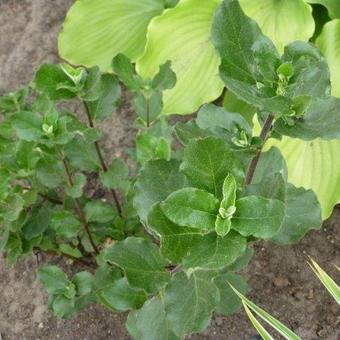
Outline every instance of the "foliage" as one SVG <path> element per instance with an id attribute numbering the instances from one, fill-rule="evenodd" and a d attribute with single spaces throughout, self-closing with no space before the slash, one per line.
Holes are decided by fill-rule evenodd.
<path id="1" fill-rule="evenodd" d="M 307 141 L 314 137 L 327 139 L 340 137 L 336 122 L 340 120 L 339 99 L 330 96 L 330 77 L 326 60 L 313 44 L 301 42 L 290 43 L 281 54 L 270 39 L 264 35 L 257 23 L 245 15 L 238 1 L 224 0 L 213 15 L 212 41 L 221 61 L 220 77 L 241 107 L 247 107 L 247 119 L 240 113 L 212 104 L 202 106 L 196 117 L 186 122 L 176 122 L 163 114 L 168 91 L 177 88 L 176 62 L 163 60 L 151 65 L 156 70 L 145 78 L 140 76 L 127 56 L 115 50 L 112 62 L 105 64 L 113 73 L 102 73 L 97 65 L 89 69 L 67 65 L 42 65 L 30 85 L 0 99 L 1 122 L 0 127 L 0 247 L 11 263 L 33 251 L 50 251 L 83 263 L 90 269 L 69 278 L 59 267 L 49 266 L 39 269 L 38 277 L 50 295 L 50 309 L 59 317 L 71 317 L 90 303 L 101 303 L 114 312 L 129 312 L 127 327 L 134 339 L 180 339 L 190 333 L 202 331 L 207 327 L 214 312 L 228 315 L 237 311 L 241 305 L 236 293 L 225 283 L 229 281 L 244 293 L 248 285 L 239 273 L 250 261 L 252 243 L 263 239 L 286 245 L 298 242 L 310 229 L 318 229 L 322 223 L 320 206 L 314 192 L 288 183 L 287 165 L 279 150 L 273 147 L 264 153 L 263 147 L 269 137 L 293 136 Z M 121 92 L 119 81 L 131 92 L 136 114 L 135 127 L 137 131 L 135 148 L 108 162 L 100 146 L 103 135 L 97 126 L 118 107 Z M 84 107 L 84 117 L 65 108 L 68 101 L 80 101 Z M 253 133 L 250 118 L 254 113 L 262 128 L 258 137 Z M 185 0 L 166 13 L 194 4 L 194 0 Z M 89 188 L 88 177 L 97 179 L 95 194 Z M 215 70 L 204 68 L 208 79 L 216 78 Z M 75 3 L 90 6 L 92 1 Z M 150 4 L 170 2 L 142 1 Z M 198 105 L 194 96 L 191 107 Z"/>

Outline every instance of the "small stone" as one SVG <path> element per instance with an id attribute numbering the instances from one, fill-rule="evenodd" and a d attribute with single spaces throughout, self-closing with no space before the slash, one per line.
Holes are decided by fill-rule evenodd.
<path id="1" fill-rule="evenodd" d="M 289 281 L 286 277 L 279 276 L 274 279 L 274 285 L 279 288 L 283 288 L 289 286 L 290 282 Z"/>
<path id="2" fill-rule="evenodd" d="M 44 327 L 44 324 L 42 322 L 38 324 L 38 328 L 41 329 L 45 328 Z"/>
<path id="3" fill-rule="evenodd" d="M 221 317 L 216 317 L 215 320 L 216 325 L 220 326 L 223 325 L 223 318 Z"/>

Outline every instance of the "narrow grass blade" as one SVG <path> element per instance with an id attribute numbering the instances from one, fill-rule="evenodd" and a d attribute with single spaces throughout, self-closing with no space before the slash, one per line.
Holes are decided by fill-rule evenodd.
<path id="1" fill-rule="evenodd" d="M 229 283 L 229 284 L 234 291 L 247 306 L 260 317 L 271 326 L 286 339 L 291 340 L 300 340 L 302 339 L 298 336 L 292 331 L 287 327 L 268 313 L 256 305 L 251 301 L 249 300 L 239 292 Z"/>
<path id="2" fill-rule="evenodd" d="M 247 305 L 244 301 L 242 301 L 244 308 L 250 320 L 254 327 L 262 338 L 264 340 L 274 340 L 274 339 L 266 330 L 261 324 L 255 317 L 250 310 Z"/>
<path id="3" fill-rule="evenodd" d="M 340 286 L 338 286 L 335 282 L 318 264 L 311 258 L 310 259 L 311 262 L 308 262 L 308 263 L 316 275 L 329 292 L 333 297 L 340 306 Z M 338 266 L 337 269 L 339 269 Z"/>

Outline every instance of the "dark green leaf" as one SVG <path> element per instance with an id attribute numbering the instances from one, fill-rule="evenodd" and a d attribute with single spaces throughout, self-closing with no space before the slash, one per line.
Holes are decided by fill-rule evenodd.
<path id="1" fill-rule="evenodd" d="M 114 210 L 113 206 L 109 204 L 102 201 L 96 200 L 92 200 L 94 201 L 91 201 L 86 204 L 84 209 L 86 217 L 89 223 L 90 222 L 97 222 L 104 223 L 112 221 L 116 216 L 115 210 Z"/>
<path id="2" fill-rule="evenodd" d="M 43 134 L 42 125 L 43 125 L 43 121 L 42 117 L 35 113 L 27 111 L 22 111 L 17 113 L 12 117 L 12 121 L 13 127 L 19 139 L 27 141 L 36 141 L 42 138 Z"/>
<path id="3" fill-rule="evenodd" d="M 80 173 L 78 173 L 74 176 L 73 177 L 73 185 L 71 188 L 67 188 L 66 190 L 66 194 L 74 198 L 78 198 L 82 196 L 83 194 L 83 190 L 87 182 L 87 180 L 86 176 Z"/>
<path id="4" fill-rule="evenodd" d="M 184 151 L 183 163 L 181 165 L 181 169 L 188 179 L 191 185 L 197 188 L 206 190 L 220 198 L 222 197 L 222 186 L 225 178 L 229 173 L 234 175 L 237 179 L 242 178 L 243 171 L 242 171 L 234 154 L 223 140 L 215 137 L 209 137 L 199 140 L 192 140 L 186 147 Z"/>
<path id="5" fill-rule="evenodd" d="M 78 273 L 73 277 L 72 281 L 76 288 L 78 297 L 79 296 L 83 296 L 87 294 L 91 293 L 94 281 L 94 278 L 92 274 L 86 271 L 83 271 Z"/>
<path id="6" fill-rule="evenodd" d="M 52 295 L 59 294 L 64 294 L 68 289 L 71 290 L 73 285 L 68 279 L 66 275 L 59 267 L 55 266 L 45 266 L 38 269 L 38 279 L 43 285 L 47 292 Z"/>
<path id="7" fill-rule="evenodd" d="M 191 333 L 203 331 L 209 324 L 213 310 L 218 305 L 220 298 L 218 289 L 213 282 L 209 272 L 199 271 L 193 271 L 189 276 L 183 272 L 177 273 L 167 287 L 165 293 L 165 308 L 170 327 L 177 336 L 182 337 Z"/>
<path id="8" fill-rule="evenodd" d="M 248 246 L 244 254 L 238 258 L 236 260 L 234 263 L 224 269 L 223 272 L 237 272 L 247 267 L 254 253 L 254 250 L 250 247 Z"/>
<path id="9" fill-rule="evenodd" d="M 206 137 L 210 135 L 210 133 L 198 127 L 195 121 L 190 121 L 186 123 L 178 122 L 175 127 L 175 132 L 178 139 L 183 145 L 187 145 L 192 139 L 197 139 Z"/>
<path id="10" fill-rule="evenodd" d="M 140 84 L 134 71 L 134 67 L 129 58 L 122 54 L 117 54 L 113 59 L 112 63 L 113 71 L 129 90 L 135 91 L 139 89 L 140 88 Z"/>
<path id="11" fill-rule="evenodd" d="M 243 294 L 246 294 L 247 288 L 247 284 L 246 280 L 242 277 L 238 275 L 231 273 L 228 273 L 217 276 L 213 281 L 219 289 L 221 298 L 219 304 L 216 309 L 217 313 L 225 315 L 229 315 L 237 312 L 241 309 L 242 305 L 241 299 L 237 296 L 230 286 L 229 283 L 233 285 L 237 290 Z"/>
<path id="12" fill-rule="evenodd" d="M 175 86 L 176 82 L 176 75 L 172 69 L 171 68 L 171 61 L 167 61 L 166 63 L 160 66 L 159 71 L 154 77 L 151 85 L 154 90 L 162 91 L 171 89 Z"/>
<path id="13" fill-rule="evenodd" d="M 202 239 L 202 235 L 200 231 L 196 228 L 181 227 L 173 223 L 166 217 L 161 209 L 159 204 L 155 204 L 149 214 L 148 219 L 148 227 L 158 235 L 161 239 L 161 250 L 163 255 L 167 258 L 175 263 L 179 263 L 183 257 L 185 257 L 193 246 L 200 240 Z"/>
<path id="14" fill-rule="evenodd" d="M 81 223 L 71 212 L 67 211 L 63 210 L 65 211 L 55 211 L 52 216 L 50 222 L 51 227 L 53 228 L 57 235 L 67 238 L 72 238 L 76 236 L 81 229 Z"/>
<path id="15" fill-rule="evenodd" d="M 119 158 L 116 158 L 111 164 L 107 172 L 103 172 L 100 174 L 100 178 L 105 187 L 112 189 L 120 189 L 125 193 L 128 191 L 130 183 L 128 178 L 129 172 L 129 170 L 126 164 Z"/>
<path id="16" fill-rule="evenodd" d="M 167 261 L 162 256 L 158 248 L 153 244 L 150 241 L 139 238 L 128 237 L 125 241 L 114 244 L 111 248 L 107 249 L 104 256 L 105 260 L 113 264 L 117 265 L 123 269 L 130 284 L 134 287 L 142 288 L 151 293 L 157 291 L 169 281 L 169 275 L 165 268 Z"/>
<path id="17" fill-rule="evenodd" d="M 207 231 L 215 229 L 215 222 L 218 211 L 219 203 L 218 199 L 206 191 L 194 188 L 185 188 L 174 192 L 163 202 L 161 203 L 161 207 L 166 217 L 176 224 L 185 227 L 189 227 Z"/>
<path id="18" fill-rule="evenodd" d="M 173 160 L 169 162 L 162 160 L 156 160 L 146 163 L 145 165 L 141 170 L 137 178 L 135 186 L 135 190 L 134 205 L 140 218 L 145 222 L 153 204 L 162 201 L 168 197 L 168 195 L 177 190 L 183 188 L 186 184 L 185 178 L 179 171 L 179 165 L 177 161 Z"/>
<path id="19" fill-rule="evenodd" d="M 50 304 L 50 308 L 57 317 L 61 318 L 65 318 L 67 319 L 73 316 L 75 312 L 75 301 L 74 299 L 70 299 L 62 295 L 58 295 L 54 297 L 52 297 L 52 300 Z"/>
<path id="20" fill-rule="evenodd" d="M 189 256 L 184 259 L 183 263 L 186 268 L 198 268 L 208 270 L 217 270 L 231 264 L 245 252 L 247 242 L 245 238 L 233 231 L 224 237 L 220 237 L 213 233 L 205 236 L 195 245 L 192 248 Z"/>
<path id="21" fill-rule="evenodd" d="M 22 233 L 23 231 L 24 237 L 28 240 L 30 240 L 40 235 L 41 234 L 48 228 L 49 224 L 50 214 L 50 210 L 44 206 L 40 207 L 42 208 L 37 208 L 32 211 L 31 216 L 30 215 L 22 228 Z"/>
<path id="22" fill-rule="evenodd" d="M 45 186 L 52 189 L 58 187 L 62 185 L 65 179 L 65 175 L 63 166 L 61 162 L 50 162 L 43 160 L 42 160 L 37 164 L 36 175 L 36 176 L 39 182 Z"/>
<path id="23" fill-rule="evenodd" d="M 251 235 L 260 238 L 267 239 L 273 237 L 279 229 L 283 220 L 285 211 L 285 204 L 279 200 L 273 199 L 268 199 L 258 196 L 247 196 L 236 201 L 236 212 L 232 219 L 232 228 L 238 231 L 242 236 L 249 236 Z"/>
<path id="24" fill-rule="evenodd" d="M 298 188 L 288 183 L 286 198 L 286 213 L 283 222 L 279 231 L 272 239 L 276 243 L 284 245 L 296 243 L 309 231 L 313 229 L 320 229 L 322 222 L 320 205 L 316 196 L 312 190 L 307 190 L 303 188 Z"/>

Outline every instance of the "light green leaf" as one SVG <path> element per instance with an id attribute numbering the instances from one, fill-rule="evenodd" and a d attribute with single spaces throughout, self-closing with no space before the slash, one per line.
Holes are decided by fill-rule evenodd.
<path id="1" fill-rule="evenodd" d="M 71 63 L 80 65 L 91 66 L 98 65 L 102 71 L 109 71 L 112 58 L 119 53 L 123 53 L 134 61 L 143 53 L 146 41 L 146 35 L 148 24 L 153 17 L 161 14 L 164 8 L 164 0 L 103 0 L 99 1 L 93 0 L 77 0 L 68 13 L 61 33 L 59 37 L 59 52 L 62 58 L 67 60 Z"/>
<path id="2" fill-rule="evenodd" d="M 230 207 L 235 205 L 237 187 L 235 177 L 229 174 L 228 174 L 224 181 L 223 186 L 222 192 L 223 194 L 223 199 L 221 203 L 221 207 L 225 209 L 227 209 Z"/>
<path id="3" fill-rule="evenodd" d="M 310 260 L 311 261 L 309 264 L 312 269 L 316 275 L 325 287 L 339 305 L 340 305 L 340 286 L 336 284 L 334 280 L 315 262 L 311 257 Z"/>
<path id="4" fill-rule="evenodd" d="M 290 340 L 300 340 L 302 339 L 298 336 L 283 324 L 279 321 L 273 317 L 261 308 L 256 305 L 244 296 L 236 289 L 231 285 L 232 288 L 242 301 L 244 303 L 254 312 L 284 337 L 285 339 Z"/>
<path id="5" fill-rule="evenodd" d="M 61 252 L 74 258 L 81 258 L 83 256 L 79 249 L 76 248 L 68 244 L 67 244 L 64 243 L 59 245 L 59 249 Z"/>
<path id="6" fill-rule="evenodd" d="M 146 163 L 145 165 L 141 170 L 136 180 L 135 188 L 134 205 L 140 218 L 145 222 L 149 213 L 154 203 L 160 202 L 167 198 L 169 194 L 185 186 L 185 178 L 179 171 L 179 163 L 173 159 L 169 162 L 163 160 L 156 160 Z"/>
<path id="7" fill-rule="evenodd" d="M 100 300 L 105 306 L 114 311 L 125 311 L 136 308 L 137 309 L 141 307 L 147 298 L 147 295 L 144 290 L 133 288 L 130 286 L 126 278 L 121 278 L 113 282 L 111 282 L 101 289 L 99 293 Z"/>
<path id="8" fill-rule="evenodd" d="M 168 219 L 180 226 L 195 228 L 206 231 L 214 229 L 215 225 L 216 216 L 218 212 L 219 201 L 211 194 L 203 190 L 192 188 L 185 188 L 174 192 L 164 201 L 161 204 L 161 208 Z"/>
<path id="9" fill-rule="evenodd" d="M 315 27 L 314 20 L 312 14 L 312 8 L 302 0 L 286 0 L 282 1 L 270 0 L 240 0 L 241 6 L 245 13 L 256 21 L 262 29 L 263 33 L 271 38 L 276 45 L 279 51 L 282 52 L 285 45 L 294 41 L 308 41 L 313 35 Z"/>
<path id="10" fill-rule="evenodd" d="M 230 232 L 231 228 L 231 218 L 225 219 L 218 215 L 215 222 L 215 230 L 218 236 L 224 237 L 225 236 Z"/>
<path id="11" fill-rule="evenodd" d="M 94 200 L 95 201 L 91 201 L 86 204 L 84 209 L 88 222 L 97 222 L 104 223 L 112 221 L 116 216 L 116 213 L 114 208 L 109 204 L 105 202 L 97 200 L 98 201 Z"/>
<path id="12" fill-rule="evenodd" d="M 202 271 L 195 271 L 188 277 L 184 272 L 180 272 L 175 275 L 165 290 L 165 308 L 170 327 L 178 337 L 182 337 L 191 333 L 203 331 L 209 324 L 213 310 L 217 305 L 220 298 L 218 288 L 212 281 L 210 273 Z"/>
<path id="13" fill-rule="evenodd" d="M 221 93 L 223 86 L 218 76 L 219 59 L 210 40 L 211 23 L 214 12 L 221 0 L 200 1 L 202 0 L 186 0 L 180 2 L 175 8 L 168 10 L 162 15 L 152 20 L 148 30 L 148 38 L 145 53 L 141 59 L 137 61 L 137 71 L 144 78 L 152 78 L 158 71 L 158 67 L 170 59 L 172 67 L 177 77 L 177 83 L 173 89 L 164 92 L 164 103 L 163 114 L 188 114 L 196 111 L 202 104 L 210 102 L 217 98 Z M 181 28 L 174 30 L 174 27 Z"/>
<path id="14" fill-rule="evenodd" d="M 234 286 L 243 294 L 247 293 L 248 286 L 246 280 L 241 276 L 237 275 L 233 273 L 227 273 L 225 274 L 221 274 L 214 278 L 214 282 L 219 289 L 221 298 L 216 310 L 217 313 L 225 315 L 229 315 L 238 312 L 241 308 L 242 304 L 240 299 L 232 289 L 228 283 L 229 282 Z"/>
<path id="15" fill-rule="evenodd" d="M 329 14 L 331 18 L 340 18 L 340 4 L 338 0 L 304 0 L 307 2 L 311 4 L 320 4 L 324 6 L 328 9 Z"/>
<path id="16" fill-rule="evenodd" d="M 170 275 L 165 269 L 167 262 L 162 256 L 157 246 L 151 243 L 150 241 L 139 238 L 130 237 L 121 242 L 115 244 L 110 248 L 106 250 L 104 256 L 105 260 L 122 268 L 129 282 L 133 287 L 142 288 L 151 293 L 157 291 L 169 281 Z"/>
<path id="17" fill-rule="evenodd" d="M 17 113 L 13 116 L 11 121 L 14 129 L 19 139 L 27 141 L 36 141 L 43 137 L 43 132 L 42 128 L 43 120 L 39 114 L 27 111 L 23 111 Z"/>
<path id="18" fill-rule="evenodd" d="M 329 217 L 333 209 L 334 205 L 340 202 L 340 160 L 338 156 L 340 145 L 339 141 L 335 140 L 329 141 L 325 141 L 318 139 L 307 142 L 287 137 L 283 137 L 282 141 L 271 139 L 266 143 L 266 149 L 273 145 L 279 148 L 287 162 L 288 170 L 288 181 L 298 187 L 302 187 L 313 190 L 316 194 L 322 209 L 322 218 L 323 220 Z"/>
<path id="19" fill-rule="evenodd" d="M 185 174 L 188 179 L 190 184 L 195 187 L 206 190 L 213 194 L 218 198 L 222 198 L 222 188 L 224 180 L 229 173 L 238 178 L 242 178 L 242 171 L 235 156 L 226 143 L 226 142 L 221 139 L 213 137 L 209 137 L 199 140 L 192 140 L 186 147 L 184 151 L 183 161 L 181 165 L 181 171 Z"/>
<path id="20" fill-rule="evenodd" d="M 67 238 L 72 238 L 76 236 L 81 229 L 81 223 L 71 212 L 67 211 L 54 211 L 51 217 L 50 224 L 50 225 L 57 235 Z"/>
<path id="21" fill-rule="evenodd" d="M 320 206 L 316 196 L 312 190 L 306 190 L 303 188 L 297 188 L 288 183 L 286 197 L 286 213 L 282 224 L 277 234 L 271 239 L 275 242 L 286 245 L 298 242 L 309 230 L 316 229 L 320 229 L 322 223 Z"/>
<path id="22" fill-rule="evenodd" d="M 322 31 L 320 35 L 316 41 L 317 46 L 318 46 L 324 55 L 329 65 L 331 76 L 332 90 L 332 94 L 337 97 L 340 97 L 340 73 L 338 67 L 340 63 L 340 19 L 338 19 L 329 22 L 325 24 Z M 340 18 L 340 3 L 336 0 L 338 4 L 339 12 L 339 18 Z"/>
<path id="23" fill-rule="evenodd" d="M 285 211 L 285 206 L 283 202 L 275 199 L 268 199 L 258 196 L 247 196 L 236 201 L 236 212 L 232 219 L 232 228 L 238 231 L 241 235 L 246 236 L 252 235 L 259 238 L 267 239 L 273 237 L 279 229 L 283 220 Z"/>
<path id="24" fill-rule="evenodd" d="M 207 235 L 195 245 L 191 249 L 190 255 L 183 260 L 183 263 L 186 268 L 198 268 L 208 270 L 217 270 L 231 264 L 246 251 L 246 238 L 233 231 L 223 238 L 218 236 L 214 233 Z"/>
<path id="25" fill-rule="evenodd" d="M 152 81 L 151 85 L 153 89 L 159 91 L 163 91 L 168 89 L 172 89 L 175 85 L 177 80 L 176 75 L 172 69 L 171 66 L 171 61 L 168 61 L 162 65 L 160 65 L 159 70 L 159 71 L 155 76 Z"/>
<path id="26" fill-rule="evenodd" d="M 194 245 L 200 240 L 202 239 L 202 233 L 196 228 L 181 227 L 173 223 L 166 217 L 161 209 L 159 204 L 155 204 L 149 214 L 148 219 L 148 227 L 158 235 L 161 239 L 161 251 L 164 256 L 175 263 L 179 263 L 189 252 Z"/>

